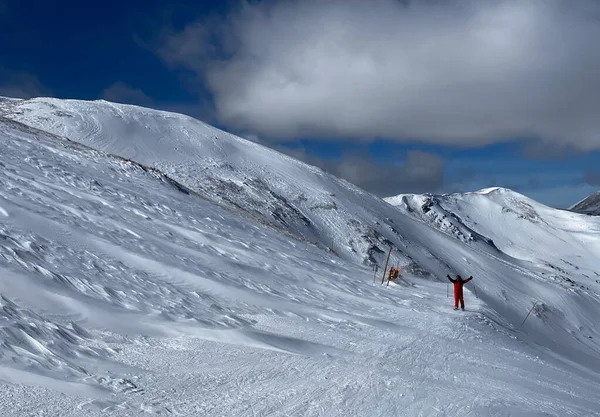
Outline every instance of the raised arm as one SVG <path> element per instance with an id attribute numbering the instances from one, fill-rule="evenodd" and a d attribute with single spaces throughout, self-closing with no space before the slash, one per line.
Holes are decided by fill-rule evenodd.
<path id="1" fill-rule="evenodd" d="M 456 280 L 452 279 L 449 274 L 448 276 L 447 274 L 447 278 L 453 283 L 456 283 Z"/>
<path id="2" fill-rule="evenodd" d="M 465 283 L 470 281 L 474 278 L 471 276 L 464 281 Z"/>

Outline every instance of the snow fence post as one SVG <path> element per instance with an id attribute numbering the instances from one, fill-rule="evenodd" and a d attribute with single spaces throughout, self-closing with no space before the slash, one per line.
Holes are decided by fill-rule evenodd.
<path id="1" fill-rule="evenodd" d="M 390 254 L 391 256 L 392 247 L 390 247 L 390 250 L 389 250 L 385 265 L 382 277 L 381 285 L 383 285 L 385 278 L 387 267 L 389 260 Z"/>

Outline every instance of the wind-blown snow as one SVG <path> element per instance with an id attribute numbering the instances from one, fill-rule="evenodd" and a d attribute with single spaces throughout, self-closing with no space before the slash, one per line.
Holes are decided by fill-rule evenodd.
<path id="1" fill-rule="evenodd" d="M 346 215 L 330 216 L 331 211 L 361 215 L 361 205 L 374 198 L 350 184 L 338 180 L 332 181 L 330 176 L 319 169 L 305 164 L 270 149 L 227 133 L 187 116 L 102 101 L 87 102 L 72 100 L 35 99 L 5 104 L 7 116 L 40 129 L 87 145 L 95 149 L 121 156 L 158 169 L 188 187 L 203 194 L 214 201 L 235 207 L 262 220 L 300 236 L 329 246 L 332 240 L 337 241 L 338 251 L 354 257 L 366 255 L 357 246 L 364 242 L 348 242 L 348 229 L 355 229 L 348 221 L 364 223 L 361 218 L 353 219 Z M 333 198 L 339 191 L 353 198 L 341 200 Z"/>
<path id="2" fill-rule="evenodd" d="M 0 381 L 0 415 L 144 415 L 150 413 L 183 415 L 458 416 L 594 416 L 600 408 L 599 286 L 594 281 L 594 253 L 599 223 L 591 218 L 570 213 L 559 214 L 509 193 L 477 195 L 486 202 L 462 196 L 446 210 L 429 196 L 419 196 L 400 210 L 321 171 L 183 116 L 103 102 L 90 103 L 44 99 L 2 103 L 6 119 L 0 119 L 0 269 Z M 404 276 L 386 289 L 363 260 L 381 261 L 390 244 L 394 246 L 392 264 L 402 263 Z M 447 272 L 476 276 L 466 287 L 467 312 L 453 312 L 444 279 Z M 511 247 L 496 230 L 500 218 L 516 227 Z M 76 144 L 65 138 L 160 169 L 165 174 Z M 540 241 L 513 240 L 523 229 Z M 245 200 L 252 194 L 257 201 L 266 196 L 262 210 Z M 426 201 L 437 216 L 433 221 L 421 208 Z M 534 302 L 539 302 L 523 327 L 519 327 Z M 324 249 L 332 236 L 336 254 Z M 172 146 L 183 147 L 181 164 Z M 309 235 L 316 245 L 300 239 Z"/>

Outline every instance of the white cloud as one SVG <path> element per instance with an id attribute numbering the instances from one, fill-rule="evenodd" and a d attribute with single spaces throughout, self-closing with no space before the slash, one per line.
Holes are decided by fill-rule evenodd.
<path id="1" fill-rule="evenodd" d="M 593 0 L 561 0 L 433 1 L 355 0 L 292 0 L 244 5 L 218 23 L 194 22 L 165 40 L 159 54 L 172 66 L 188 68 L 202 78 L 212 93 L 220 120 L 233 128 L 256 132 L 264 138 L 289 138 L 304 136 L 367 140 L 379 136 L 401 141 L 417 139 L 436 143 L 473 146 L 483 145 L 516 136 L 540 136 L 546 141 L 589 149 L 600 148 L 600 3 Z"/>

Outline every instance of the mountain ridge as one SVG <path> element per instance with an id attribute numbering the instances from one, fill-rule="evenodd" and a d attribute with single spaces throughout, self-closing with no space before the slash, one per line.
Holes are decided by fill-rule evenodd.
<path id="1" fill-rule="evenodd" d="M 321 169 L 303 163 L 271 149 L 219 130 L 187 116 L 128 105 L 119 105 L 102 100 L 91 102 L 44 99 L 29 100 L 10 102 L 4 109 L 5 116 L 48 132 L 72 139 L 96 149 L 120 156 L 157 169 L 189 188 L 195 190 L 208 197 L 246 211 L 271 223 L 275 223 L 299 236 L 326 246 L 337 236 L 315 234 L 315 226 L 307 220 L 307 214 L 316 211 L 337 210 L 328 191 L 323 190 L 322 180 L 331 177 Z M 313 184 L 305 184 L 318 192 L 308 196 L 313 200 L 306 199 L 304 188 L 296 185 L 294 189 L 286 189 L 286 184 L 295 184 L 294 175 L 288 172 L 292 166 L 300 170 L 295 176 L 301 175 Z M 94 112 L 111 123 L 116 118 L 116 129 L 126 137 L 130 136 L 131 145 L 118 141 L 120 133 L 103 135 L 102 120 L 94 120 Z M 373 199 L 372 195 L 345 181 L 336 179 L 336 184 L 351 190 L 356 197 Z M 261 173 L 272 159 L 278 164 L 267 180 Z M 177 137 L 185 139 L 174 144 L 166 143 L 166 137 Z M 167 128 L 154 122 L 152 118 L 159 118 L 158 122 L 173 121 Z M 158 144 L 159 150 L 147 144 L 147 135 L 152 135 L 152 145 Z M 322 223 L 327 221 L 317 214 L 312 220 Z M 129 120 L 125 120 L 127 111 L 134 112 Z M 265 215 L 265 206 L 270 207 L 271 212 Z M 81 139 L 81 131 L 86 132 Z M 307 170 L 311 177 L 305 176 Z"/>
<path id="2" fill-rule="evenodd" d="M 441 231 L 466 242 L 482 239 L 504 253 L 521 260 L 556 267 L 555 253 L 538 253 L 533 247 L 537 241 L 550 242 L 557 247 L 568 241 L 572 250 L 563 251 L 566 259 L 560 258 L 563 263 L 578 264 L 579 253 L 600 250 L 600 222 L 583 215 L 549 207 L 519 193 L 505 188 L 494 188 L 475 192 L 438 195 L 426 195 L 404 194 L 383 199 L 406 214 L 422 220 Z M 577 266 L 588 269 L 588 276 L 598 275 L 593 263 Z M 591 235 L 582 233 L 590 231 Z"/>

